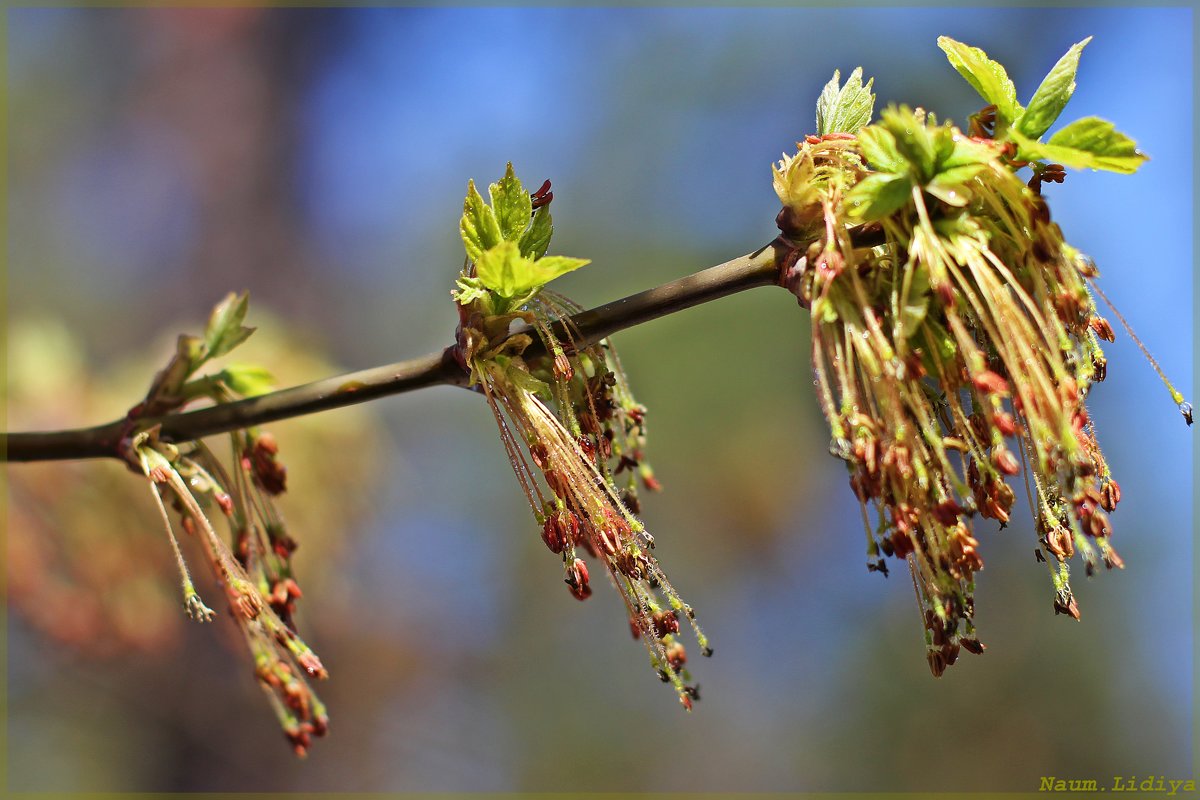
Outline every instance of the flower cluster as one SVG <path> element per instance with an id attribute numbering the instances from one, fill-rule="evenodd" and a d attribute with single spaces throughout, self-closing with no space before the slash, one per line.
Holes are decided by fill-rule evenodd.
<path id="1" fill-rule="evenodd" d="M 470 184 L 460 228 L 469 259 L 454 294 L 460 314 L 456 354 L 493 411 L 508 457 L 549 550 L 562 559 L 565 582 L 571 594 L 582 601 L 591 595 L 592 573 L 584 556 L 598 562 L 624 599 L 634 637 L 643 640 L 658 676 L 675 687 L 682 704 L 689 710 L 699 694 L 686 668 L 687 653 L 679 637 L 682 618 L 687 620 L 705 656 L 712 653 L 692 611 L 671 585 L 653 554 L 654 541 L 635 514 L 640 510 L 638 486 L 657 491 L 659 485 L 644 457 L 646 409 L 634 400 L 612 345 L 607 340 L 589 341 L 571 325 L 570 316 L 581 309 L 544 285 L 551 279 L 588 263 L 584 260 L 545 255 L 551 231 L 549 182 L 531 195 L 525 191 L 509 164 L 504 178 L 490 186 L 490 207 Z"/>
<path id="2" fill-rule="evenodd" d="M 1120 567 L 1109 518 L 1121 493 L 1102 454 L 1085 403 L 1090 388 L 1105 377 L 1106 361 L 1099 342 L 1114 338 L 1088 287 L 1098 274 L 1091 260 L 1066 243 L 1039 190 L 1044 181 L 1062 182 L 1062 165 L 1041 163 L 1036 156 L 1050 151 L 1071 164 L 1131 171 L 1145 157 L 1115 131 L 1105 140 L 1035 141 L 1050 126 L 1074 85 L 1060 64 L 1049 78 L 1059 93 L 1049 100 L 1041 88 L 1026 110 L 1009 101 L 999 113 L 995 102 L 972 122 L 973 137 L 919 109 L 891 107 L 869 126 L 874 99 L 857 70 L 843 86 L 835 73 L 818 106 L 818 135 L 809 136 L 774 168 L 785 254 L 780 279 L 811 312 L 812 362 L 820 404 L 832 430 L 831 453 L 846 462 L 853 491 L 862 504 L 870 569 L 888 573 L 885 556 L 908 561 L 925 629 L 928 661 L 934 676 L 956 661 L 961 649 L 983 652 L 974 625 L 974 580 L 983 565 L 972 524 L 975 515 L 1008 523 L 1016 496 L 1007 479 L 1021 474 L 1036 523 L 1040 560 L 1046 561 L 1054 587 L 1054 610 L 1079 619 L 1069 580 L 1069 560 L 1078 553 L 1090 576 L 1097 566 Z M 981 52 L 944 39 L 940 44 L 973 83 L 997 79 Z M 1031 166 L 1035 177 L 1027 183 L 1015 173 L 1022 166 Z M 1006 96 L 1012 84 L 986 92 Z"/>
<path id="3" fill-rule="evenodd" d="M 257 677 L 297 755 L 304 755 L 314 736 L 323 736 L 329 727 L 325 708 L 308 683 L 308 678 L 326 679 L 325 667 L 295 631 L 294 618 L 296 601 L 303 595 L 292 571 L 291 556 L 297 547 L 272 499 L 286 490 L 286 468 L 277 460 L 278 446 L 271 434 L 252 428 L 231 433 L 232 464 L 229 470 L 204 442 L 170 443 L 160 440 L 158 426 L 145 428 L 141 418 L 173 411 L 200 397 L 223 403 L 265 391 L 270 376 L 258 367 L 232 366 L 211 375 L 193 378 L 197 370 L 211 359 L 231 351 L 254 331 L 241 325 L 247 310 L 247 296 L 230 295 L 215 308 L 204 337 L 181 336 L 172 362 L 157 375 L 145 400 L 129 412 L 122 450 L 128 465 L 148 479 L 180 571 L 185 609 L 194 620 L 208 621 L 216 614 L 201 599 L 193 583 L 168 513 L 168 504 L 179 515 L 181 528 L 192 538 L 198 539 L 212 574 L 225 593 L 232 619 L 237 623 L 251 653 Z M 224 517 L 230 535 L 228 544 L 216 531 L 209 517 L 217 514 Z"/>

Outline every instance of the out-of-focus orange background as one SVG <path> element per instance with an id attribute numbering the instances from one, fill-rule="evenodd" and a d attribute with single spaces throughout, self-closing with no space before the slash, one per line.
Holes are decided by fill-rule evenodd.
<path id="1" fill-rule="evenodd" d="M 1126 570 L 1075 581 L 1083 622 L 1056 616 L 1027 513 L 1002 532 L 983 520 L 977 625 L 989 650 L 932 679 L 907 576 L 867 573 L 857 504 L 828 448 L 807 368 L 807 318 L 786 293 L 762 288 L 627 331 L 616 337 L 635 392 L 650 407 L 651 460 L 668 491 L 647 499 L 644 515 L 666 569 L 708 630 L 716 655 L 695 665 L 704 699 L 689 716 L 647 668 L 614 592 L 577 604 L 529 518 L 484 403 L 461 389 L 441 388 L 273 425 L 293 486 L 281 505 L 300 541 L 301 630 L 326 663 L 332 731 L 301 764 L 291 758 L 224 614 L 206 627 L 183 618 L 166 543 L 143 485 L 114 462 L 9 466 L 9 787 L 14 790 L 331 791 L 1036 790 L 1042 777 L 1191 776 L 1193 436 L 1128 338 L 1120 334 L 1090 408 L 1124 497 L 1113 521 Z M 1104 285 L 1181 387 L 1192 387 L 1192 13 L 1190 9 L 395 10 L 8 10 L 8 430 L 107 422 L 137 400 L 181 331 L 199 331 L 209 308 L 229 290 L 250 289 L 256 334 L 243 358 L 269 364 L 287 384 L 422 354 L 450 343 L 456 318 L 448 294 L 463 257 L 456 227 L 466 180 L 494 181 L 510 159 L 529 185 L 554 180 L 555 252 L 594 259 L 561 287 L 584 305 L 596 305 L 754 249 L 774 236 L 770 162 L 813 128 L 815 98 L 834 70 L 863 66 L 883 103 L 916 103 L 961 123 L 982 104 L 934 45 L 940 33 L 980 46 L 1008 67 L 1023 101 L 1069 45 L 1093 34 L 1065 120 L 1095 113 L 1115 121 L 1153 158 L 1135 177 L 1079 173 L 1045 190 L 1068 239 L 1097 259 Z"/>

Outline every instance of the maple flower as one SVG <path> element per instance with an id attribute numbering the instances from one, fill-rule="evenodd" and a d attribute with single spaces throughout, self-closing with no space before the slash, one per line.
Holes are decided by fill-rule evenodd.
<path id="1" fill-rule="evenodd" d="M 1008 523 L 1016 494 L 1007 479 L 1021 475 L 1038 534 L 1039 554 L 1051 574 L 1054 611 L 1080 618 L 1070 585 L 1069 560 L 1079 555 L 1090 576 L 1099 564 L 1120 568 L 1109 517 L 1121 495 L 1100 448 L 1085 402 L 1091 388 L 1105 377 L 1106 359 L 1099 342 L 1112 340 L 1112 327 L 1099 313 L 1091 290 L 1098 273 L 1092 261 L 1066 242 L 1040 192 L 1043 181 L 1062 182 L 1064 168 L 1019 157 L 1046 153 L 1082 160 L 1064 148 L 1038 150 L 1037 131 L 992 106 L 972 126 L 974 137 L 920 109 L 890 107 L 868 126 L 874 99 L 857 69 L 843 87 L 836 74 L 818 104 L 818 135 L 809 136 L 773 168 L 784 257 L 780 279 L 811 312 L 812 363 L 819 403 L 832 431 L 831 452 L 846 463 L 852 488 L 862 507 L 870 570 L 888 573 L 887 556 L 909 565 L 924 628 L 928 663 L 937 676 L 964 650 L 982 652 L 974 624 L 975 575 L 984 567 L 972 522 L 975 516 Z M 984 55 L 944 39 L 943 49 L 974 64 Z M 1119 171 L 1132 171 L 1144 158 L 1126 138 L 1128 154 Z M 1015 170 L 1032 164 L 1036 179 L 1023 181 Z"/>
<path id="2" fill-rule="evenodd" d="M 704 655 L 712 652 L 691 608 L 679 596 L 653 555 L 654 541 L 635 514 L 640 508 L 638 489 L 658 490 L 659 485 L 644 457 L 646 409 L 634 400 L 611 342 L 583 342 L 568 320 L 580 307 L 544 286 L 549 280 L 588 262 L 545 254 L 550 232 L 548 183 L 532 196 L 525 192 L 509 165 L 505 178 L 490 187 L 491 207 L 470 185 L 461 226 L 469 260 L 455 293 L 460 315 L 456 355 L 493 412 L 509 460 L 548 549 L 561 558 L 566 586 L 581 601 L 591 596 L 593 575 L 588 559 L 597 564 L 623 598 L 634 636 L 643 640 L 659 678 L 673 685 L 682 704 L 689 710 L 699 694 L 686 667 L 686 651 L 679 639 L 679 617 L 686 618 Z"/>

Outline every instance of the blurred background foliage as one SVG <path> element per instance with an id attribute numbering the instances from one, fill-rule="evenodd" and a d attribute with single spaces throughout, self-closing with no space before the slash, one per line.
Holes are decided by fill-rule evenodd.
<path id="1" fill-rule="evenodd" d="M 330 670 L 331 736 L 294 764 L 224 618 L 206 627 L 185 622 L 162 533 L 142 484 L 115 462 L 9 467 L 9 788 L 24 790 L 613 790 L 1032 790 L 1040 776 L 1191 775 L 1193 438 L 1129 340 L 1120 334 L 1090 410 L 1125 498 L 1113 522 L 1127 569 L 1076 584 L 1083 622 L 1055 616 L 1027 513 L 1002 532 L 983 522 L 978 622 L 989 651 L 931 679 L 907 576 L 868 574 L 857 505 L 828 447 L 807 368 L 807 320 L 787 293 L 759 289 L 624 332 L 616 339 L 636 393 L 650 407 L 650 458 L 668 491 L 644 504 L 660 559 L 711 635 L 717 655 L 696 666 L 704 701 L 688 716 L 650 674 L 612 591 L 575 603 L 523 507 L 486 408 L 473 394 L 447 387 L 273 425 L 292 484 L 281 506 L 301 544 L 296 561 L 305 593 L 298 624 Z M 424 353 L 450 343 L 456 318 L 448 293 L 463 256 L 455 227 L 466 180 L 495 181 L 509 159 L 529 185 L 554 180 L 555 252 L 594 259 L 562 289 L 592 306 L 752 250 L 774 236 L 770 162 L 813 128 L 814 100 L 833 70 L 863 66 L 883 102 L 918 104 L 962 123 L 981 103 L 934 46 L 939 33 L 979 46 L 1008 67 L 1023 101 L 1068 45 L 1092 34 L 1069 115 L 1111 118 L 1154 159 L 1134 177 L 1078 173 L 1046 191 L 1067 239 L 1096 258 L 1106 287 L 1181 387 L 1192 386 L 1192 13 L 1190 9 L 397 9 L 348 10 L 16 9 L 8 11 L 8 430 L 95 424 L 122 415 L 169 356 L 174 333 L 199 330 L 210 306 L 229 290 L 249 289 L 255 335 L 237 360 L 267 363 L 285 385 Z"/>

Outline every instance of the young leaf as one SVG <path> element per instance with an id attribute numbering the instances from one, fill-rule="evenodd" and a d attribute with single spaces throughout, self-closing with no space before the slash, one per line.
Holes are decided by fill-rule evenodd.
<path id="1" fill-rule="evenodd" d="M 924 182 L 932 178 L 935 171 L 939 148 L 936 140 L 937 129 L 931 130 L 926 124 L 925 119 L 906 106 L 891 106 L 883 112 L 881 123 L 892 135 L 896 150 L 916 171 L 915 177 Z"/>
<path id="2" fill-rule="evenodd" d="M 553 231 L 552 220 L 548 205 L 539 208 L 534 215 L 529 228 L 519 240 L 521 254 L 529 258 L 538 259 L 544 255 L 548 247 Z"/>
<path id="3" fill-rule="evenodd" d="M 204 338 L 206 349 L 204 360 L 218 357 L 229 352 L 251 335 L 255 329 L 242 326 L 248 307 L 248 293 L 244 292 L 239 295 L 231 292 L 214 308 L 207 325 Z"/>
<path id="4" fill-rule="evenodd" d="M 562 275 L 591 263 L 589 259 L 581 259 L 562 256 L 546 256 L 533 263 L 533 270 L 538 283 L 534 285 L 539 287 Z"/>
<path id="5" fill-rule="evenodd" d="M 534 270 L 534 262 L 522 256 L 516 242 L 503 241 L 482 252 L 476 261 L 477 276 L 484 286 L 504 297 L 511 298 L 525 293 L 540 284 Z"/>
<path id="6" fill-rule="evenodd" d="M 1014 130 L 1012 138 L 1019 146 L 1018 156 L 1023 159 L 1047 161 L 1078 169 L 1103 170 L 1126 174 L 1134 173 L 1149 157 L 1137 150 L 1135 141 L 1116 130 L 1112 123 L 1097 117 L 1088 117 L 1076 121 L 1060 130 L 1045 143 L 1029 139 Z"/>
<path id="7" fill-rule="evenodd" d="M 812 155 L 807 151 L 802 151 L 794 156 L 785 156 L 779 165 L 772 165 L 773 187 L 781 203 L 792 208 L 803 208 L 817 200 L 819 190 L 814 181 L 816 173 Z"/>
<path id="8" fill-rule="evenodd" d="M 966 186 L 967 182 L 985 169 L 987 165 L 997 154 L 997 147 L 974 141 L 964 136 L 955 137 L 950 129 L 940 129 L 942 149 L 948 141 L 952 145 L 948 154 L 939 157 L 937 173 L 925 188 L 931 194 L 950 205 L 960 207 L 968 203 L 972 195 L 970 189 Z"/>
<path id="9" fill-rule="evenodd" d="M 498 182 L 490 185 L 489 192 L 492 207 L 497 220 L 501 236 L 507 240 L 519 240 L 529 225 L 532 212 L 532 202 L 530 196 L 524 189 L 520 181 L 515 175 L 511 162 L 508 162 L 504 177 Z"/>
<path id="10" fill-rule="evenodd" d="M 1036 139 L 1046 132 L 1061 113 L 1076 88 L 1075 78 L 1082 49 L 1092 40 L 1090 36 L 1072 46 L 1068 51 L 1055 65 L 1043 80 L 1023 113 L 1016 122 L 1016 128 L 1024 135 L 1032 139 Z"/>
<path id="11" fill-rule="evenodd" d="M 460 277 L 457 281 L 457 289 L 452 292 L 452 296 L 459 304 L 468 305 L 478 300 L 485 299 L 488 295 L 488 289 L 476 278 L 464 278 Z"/>
<path id="12" fill-rule="evenodd" d="M 908 175 L 880 173 L 867 176 L 853 187 L 846 197 L 850 216 L 866 222 L 877 220 L 897 210 L 906 204 L 910 198 L 913 185 Z"/>
<path id="13" fill-rule="evenodd" d="M 931 194 L 951 206 L 960 207 L 964 206 L 970 201 L 972 194 L 966 183 L 981 172 L 986 167 L 981 164 L 968 164 L 940 171 L 924 188 Z"/>
<path id="14" fill-rule="evenodd" d="M 468 258 L 477 262 L 481 254 L 498 244 L 502 238 L 500 228 L 494 212 L 485 202 L 475 187 L 473 181 L 469 181 L 467 194 L 464 203 L 463 215 L 460 222 L 460 231 Z"/>
<path id="15" fill-rule="evenodd" d="M 897 148 L 895 137 L 887 130 L 878 124 L 862 128 L 858 134 L 859 141 L 862 153 L 871 169 L 879 172 L 892 173 L 899 173 L 906 172 L 909 168 L 909 164 Z"/>
<path id="16" fill-rule="evenodd" d="M 869 79 L 865 85 L 862 82 L 862 67 L 853 69 L 844 86 L 839 87 L 840 73 L 836 70 L 830 82 L 824 87 L 818 100 L 816 114 L 817 133 L 822 135 L 830 133 L 855 133 L 869 122 L 872 114 L 875 97 L 871 90 L 873 79 Z"/>
<path id="17" fill-rule="evenodd" d="M 920 326 L 927 314 L 930 300 L 930 283 L 928 269 L 922 262 L 918 262 L 910 280 L 907 294 L 904 298 L 899 319 L 899 329 L 897 333 L 897 340 L 901 335 L 905 338 L 910 338 L 920 330 Z"/>
<path id="18" fill-rule="evenodd" d="M 231 364 L 218 373 L 217 377 L 233 391 L 245 397 L 250 397 L 264 394 L 272 390 L 274 383 L 272 374 L 266 369 L 260 366 L 241 364 Z"/>
<path id="19" fill-rule="evenodd" d="M 937 39 L 938 45 L 946 54 L 951 64 L 970 84 L 987 103 L 996 105 L 999 119 L 1003 124 L 1000 128 L 1010 125 L 1019 115 L 1021 110 L 1016 100 L 1015 88 L 1002 65 L 990 59 L 983 50 L 964 44 L 946 36 Z"/>

